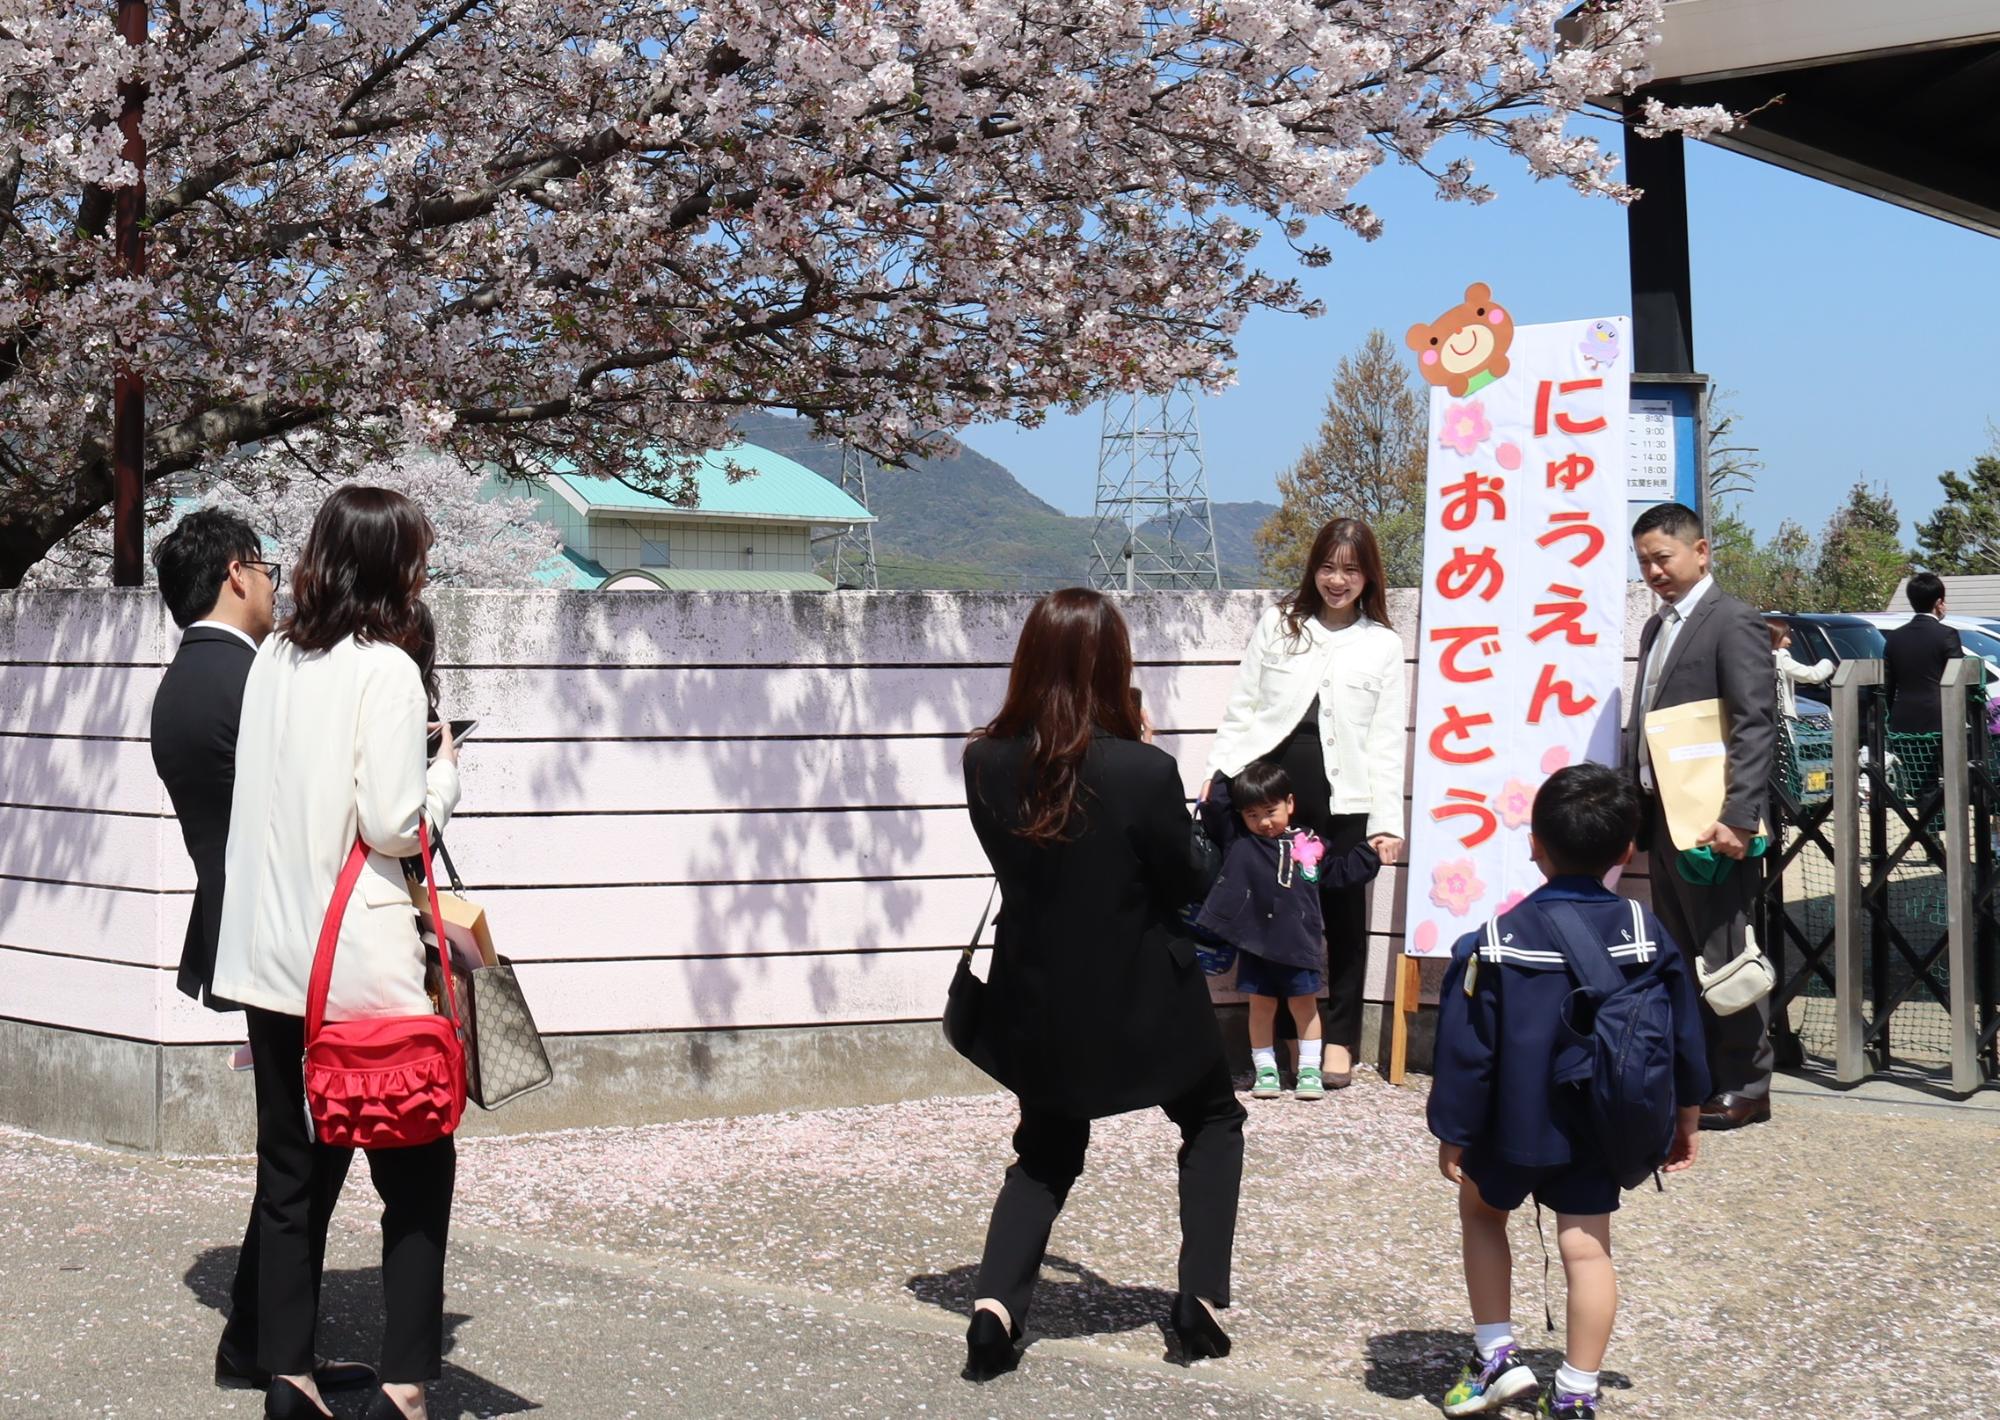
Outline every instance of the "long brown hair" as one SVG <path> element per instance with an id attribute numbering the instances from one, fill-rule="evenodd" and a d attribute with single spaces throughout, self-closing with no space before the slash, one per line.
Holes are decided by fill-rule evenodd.
<path id="1" fill-rule="evenodd" d="M 404 495 L 383 488 L 346 484 L 335 489 L 322 504 L 302 548 L 294 578 L 294 602 L 280 629 L 290 642 L 308 651 L 326 650 L 351 635 L 360 643 L 382 642 L 400 647 L 417 662 L 433 701 L 435 644 L 420 597 L 435 531 L 424 513 Z"/>
<path id="2" fill-rule="evenodd" d="M 1316 583 L 1316 571 L 1334 558 L 1335 553 L 1343 548 L 1351 551 L 1367 582 L 1359 600 L 1362 613 L 1384 628 L 1390 625 L 1386 606 L 1385 573 L 1378 543 L 1370 525 L 1359 519 L 1342 517 L 1328 521 L 1316 535 L 1302 571 L 1300 585 L 1281 601 L 1290 636 L 1295 640 L 1303 638 L 1305 625 L 1320 614 L 1325 604 Z"/>
<path id="3" fill-rule="evenodd" d="M 1132 740 L 1142 737 L 1142 721 L 1132 685 L 1133 660 L 1128 629 L 1117 609 L 1098 591 L 1071 587 L 1044 596 L 1031 608 L 1017 644 L 1003 706 L 993 720 L 973 733 L 973 738 L 1023 738 L 1027 744 L 1027 791 L 1017 835 L 1044 845 L 1064 839 L 1078 811 L 1080 765 L 1096 730 Z"/>

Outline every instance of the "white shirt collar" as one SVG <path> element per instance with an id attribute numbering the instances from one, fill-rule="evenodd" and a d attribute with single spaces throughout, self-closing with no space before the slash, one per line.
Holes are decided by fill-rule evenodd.
<path id="1" fill-rule="evenodd" d="M 185 630 L 190 631 L 199 628 L 204 628 L 222 630 L 235 635 L 254 651 L 258 649 L 258 644 L 248 633 L 237 627 L 221 621 L 204 619 L 190 624 Z"/>
<path id="2" fill-rule="evenodd" d="M 1678 602 L 1672 604 L 1676 620 L 1684 622 L 1692 613 L 1698 603 L 1714 583 L 1711 575 L 1704 575 Z"/>

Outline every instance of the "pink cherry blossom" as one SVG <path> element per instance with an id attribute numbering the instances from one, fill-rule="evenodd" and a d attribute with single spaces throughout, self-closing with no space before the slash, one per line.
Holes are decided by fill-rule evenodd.
<path id="1" fill-rule="evenodd" d="M 380 458 L 385 437 L 436 445 L 469 469 L 565 456 L 580 473 L 677 480 L 635 472 L 642 450 L 695 454 L 725 444 L 731 419 L 747 409 L 790 410 L 888 457 L 979 420 L 1037 420 L 1118 390 L 1229 383 L 1240 326 L 1256 310 L 1318 314 L 1301 285 L 1252 262 L 1267 235 L 1322 266 L 1340 232 L 1371 240 L 1383 227 L 1358 188 L 1386 160 L 1420 167 L 1445 199 L 1487 201 L 1473 158 L 1495 148 L 1588 194 L 1632 200 L 1599 138 L 1572 130 L 1590 100 L 1639 88 L 1664 0 L 1597 6 L 1559 39 L 1568 0 L 1401 0 L 1394 6 L 1240 0 L 1183 7 L 1090 0 L 878 0 L 870 5 L 733 0 L 674 6 L 592 6 L 557 0 L 442 6 L 419 0 L 196 0 L 153 6 L 149 43 L 126 46 L 109 0 L 0 0 L 0 428 L 0 587 L 105 504 L 112 373 L 122 362 L 146 379 L 148 476 L 160 482 L 209 471 L 233 450 L 304 430 Z M 145 85 L 147 272 L 118 265 L 109 228 L 113 191 L 131 180 L 116 123 L 121 82 Z M 1649 126 L 1699 134 L 1728 124 L 1728 115 L 1648 105 Z"/>
<path id="2" fill-rule="evenodd" d="M 1481 400 L 1449 405 L 1443 419 L 1439 439 L 1440 444 L 1462 456 L 1470 456 L 1492 433 L 1492 426 L 1485 412 Z"/>
<path id="3" fill-rule="evenodd" d="M 1520 779 L 1509 779 L 1491 805 L 1506 828 L 1516 831 L 1530 823 L 1537 786 Z"/>
<path id="4" fill-rule="evenodd" d="M 1525 900 L 1527 894 L 1519 890 L 1510 893 L 1500 901 L 1495 910 L 1495 915 L 1502 915 L 1511 910 Z"/>
<path id="5" fill-rule="evenodd" d="M 1485 896 L 1488 886 L 1478 877 L 1476 860 L 1467 857 L 1438 863 L 1433 870 L 1433 883 L 1429 896 L 1433 904 L 1459 917 L 1467 917 L 1473 905 Z"/>

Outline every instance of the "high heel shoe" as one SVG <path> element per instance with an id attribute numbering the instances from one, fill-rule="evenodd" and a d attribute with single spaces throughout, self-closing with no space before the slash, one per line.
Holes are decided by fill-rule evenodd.
<path id="1" fill-rule="evenodd" d="M 264 1415 L 267 1420 L 332 1420 L 331 1412 L 320 1407 L 309 1396 L 290 1381 L 274 1377 L 265 1392 Z"/>
<path id="2" fill-rule="evenodd" d="M 980 1309 L 973 1313 L 966 1335 L 967 1358 L 962 1378 L 976 1382 L 985 1382 L 1014 1369 L 1020 1357 L 1014 1346 L 1020 1335 L 1018 1329 L 1008 1327 L 992 1310 Z"/>
<path id="3" fill-rule="evenodd" d="M 370 1406 L 364 1413 L 362 1420 L 406 1420 L 406 1414 L 384 1390 L 377 1389 L 372 1398 Z"/>
<path id="4" fill-rule="evenodd" d="M 1226 1357 L 1230 1352 L 1232 1342 L 1205 1305 L 1192 1294 L 1180 1293 L 1175 1296 L 1169 1322 L 1179 1342 L 1184 1364 L 1202 1359 Z"/>

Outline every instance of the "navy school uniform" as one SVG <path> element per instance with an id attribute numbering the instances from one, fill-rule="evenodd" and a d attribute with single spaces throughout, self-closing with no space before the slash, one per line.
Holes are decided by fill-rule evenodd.
<path id="1" fill-rule="evenodd" d="M 1226 781 L 1217 781 L 1200 807 L 1202 828 L 1223 851 L 1222 869 L 1195 919 L 1197 927 L 1236 947 L 1246 958 L 1240 963 L 1238 987 L 1248 995 L 1315 996 L 1321 988 L 1319 973 L 1325 950 L 1325 929 L 1320 892 L 1322 881 L 1336 888 L 1355 887 L 1373 878 L 1382 866 L 1378 854 L 1365 842 L 1339 856 L 1325 849 L 1312 877 L 1293 857 L 1295 832 L 1271 839 L 1249 832 L 1232 803 Z"/>
<path id="2" fill-rule="evenodd" d="M 1698 1107 L 1710 1092 L 1704 1036 L 1696 989 L 1683 955 L 1653 914 L 1584 876 L 1553 878 L 1487 928 L 1467 934 L 1456 943 L 1441 992 L 1433 1086 L 1427 1110 L 1429 1129 L 1442 1142 L 1464 1147 L 1462 1167 L 1489 1206 L 1509 1211 L 1530 1196 L 1561 1213 L 1592 1214 L 1616 1210 L 1620 1188 L 1596 1160 L 1596 1147 L 1576 1088 L 1555 1084 L 1559 1064 L 1584 1048 L 1561 1022 L 1564 1003 L 1576 989 L 1541 903 L 1572 902 L 1626 976 L 1634 976 L 1657 957 L 1673 1003 L 1676 1107 Z"/>

